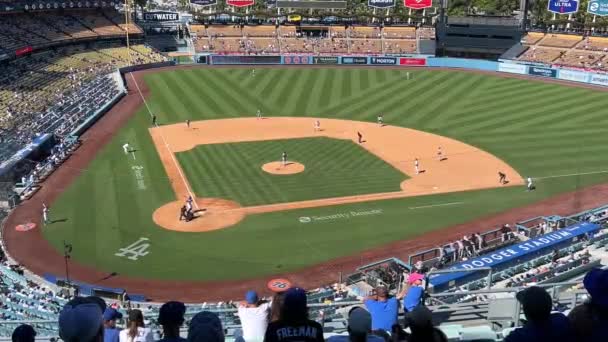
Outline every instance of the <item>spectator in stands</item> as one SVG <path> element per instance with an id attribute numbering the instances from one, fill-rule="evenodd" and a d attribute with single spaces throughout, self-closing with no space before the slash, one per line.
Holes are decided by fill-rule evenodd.
<path id="1" fill-rule="evenodd" d="M 216 314 L 208 311 L 198 312 L 192 319 L 188 331 L 187 342 L 225 342 L 225 337 L 221 321 Z M 245 340 L 248 341 L 259 341 L 262 339 L 258 338 L 257 339 Z"/>
<path id="2" fill-rule="evenodd" d="M 511 229 L 509 224 L 506 224 L 502 226 L 500 230 L 502 238 L 502 241 L 503 243 L 509 240 L 510 239 Z"/>
<path id="3" fill-rule="evenodd" d="M 104 342 L 119 342 L 119 334 L 120 330 L 116 326 L 116 320 L 120 319 L 124 316 L 114 308 L 107 308 L 103 314 L 104 326 Z"/>
<path id="4" fill-rule="evenodd" d="M 426 306 L 420 305 L 405 316 L 406 325 L 410 327 L 411 333 L 407 340 L 409 342 L 447 342 L 447 338 L 443 332 L 433 326 L 431 311 Z"/>
<path id="5" fill-rule="evenodd" d="M 584 286 L 591 297 L 589 301 L 576 307 L 569 313 L 568 317 L 573 327 L 577 342 L 608 341 L 608 270 L 596 268 L 588 272 L 583 281 Z"/>
<path id="6" fill-rule="evenodd" d="M 536 286 L 532 286 L 518 293 L 516 297 L 521 304 L 527 321 L 523 327 L 513 330 L 504 340 L 504 342 L 529 342 L 549 341 L 556 342 L 565 341 L 572 341 L 573 336 L 571 327 L 567 318 L 562 313 L 551 313 L 552 309 L 552 299 L 545 289 Z"/>
<path id="7" fill-rule="evenodd" d="M 183 303 L 175 301 L 171 301 L 162 305 L 159 311 L 158 322 L 163 327 L 163 338 L 158 342 L 174 342 L 187 341 L 180 337 L 179 331 L 184 322 L 184 316 L 186 311 L 186 307 Z"/>
<path id="8" fill-rule="evenodd" d="M 128 318 L 127 329 L 120 331 L 119 336 L 120 342 L 149 342 L 153 341 L 153 333 L 151 329 L 145 327 L 144 320 L 143 312 L 137 309 L 134 309 L 129 312 Z"/>
<path id="9" fill-rule="evenodd" d="M 285 293 L 280 318 L 278 321 L 269 323 L 264 339 L 265 342 L 293 341 L 310 342 L 324 341 L 322 325 L 308 318 L 307 298 L 305 290 L 301 288 L 294 287 L 289 289 Z"/>
<path id="10" fill-rule="evenodd" d="M 419 273 L 411 273 L 407 281 L 409 286 L 404 286 L 404 289 L 401 294 L 396 297 L 399 299 L 403 298 L 403 306 L 406 313 L 411 311 L 421 303 L 423 298 L 424 292 L 422 281 L 425 277 Z"/>
<path id="11" fill-rule="evenodd" d="M 347 326 L 348 335 L 338 335 L 328 338 L 327 342 L 384 342 L 385 340 L 378 336 L 370 334 L 371 332 L 371 316 L 369 312 L 360 307 L 354 307 L 349 311 L 348 318 L 348 328 Z"/>
<path id="12" fill-rule="evenodd" d="M 245 302 L 240 305 L 238 309 L 238 315 L 240 319 L 243 331 L 243 338 L 247 341 L 255 341 L 262 340 L 268 325 L 268 321 L 270 312 L 270 303 L 266 302 L 260 300 L 257 293 L 254 291 L 247 291 L 245 298 Z"/>
<path id="13" fill-rule="evenodd" d="M 23 324 L 17 327 L 13 332 L 11 337 L 12 341 L 13 342 L 34 342 L 37 334 L 33 327 L 31 325 Z"/>
<path id="14" fill-rule="evenodd" d="M 417 273 L 424 274 L 429 271 L 428 270 L 428 269 L 421 260 L 418 260 L 414 265 L 411 271 L 413 273 Z"/>
<path id="15" fill-rule="evenodd" d="M 106 308 L 105 302 L 101 299 L 97 297 L 78 297 L 66 303 L 59 315 L 58 323 L 59 327 L 59 335 L 62 340 L 72 342 L 99 342 L 103 341 L 104 330 L 103 327 L 103 313 Z"/>
<path id="16" fill-rule="evenodd" d="M 272 302 L 271 300 L 270 318 L 270 322 L 274 322 L 280 320 L 281 316 L 281 312 L 284 301 L 284 298 L 285 292 L 277 292 L 273 297 Z"/>
<path id="17" fill-rule="evenodd" d="M 399 303 L 397 298 L 389 296 L 387 288 L 384 286 L 378 286 L 375 291 L 375 294 L 365 299 L 364 303 L 372 318 L 372 331 L 378 330 L 391 331 L 393 325 L 397 323 L 397 319 L 399 307 Z"/>

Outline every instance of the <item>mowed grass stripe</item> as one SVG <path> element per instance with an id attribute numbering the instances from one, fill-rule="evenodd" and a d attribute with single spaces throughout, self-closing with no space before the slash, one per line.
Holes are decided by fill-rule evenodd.
<path id="1" fill-rule="evenodd" d="M 184 75 L 183 80 L 188 87 L 192 89 L 194 97 L 200 101 L 202 106 L 201 97 L 196 94 L 200 91 L 199 85 L 206 84 L 208 88 L 205 93 L 209 94 L 211 98 L 215 99 L 213 102 L 218 109 L 217 115 L 220 113 L 224 113 L 232 115 L 243 114 L 242 107 L 238 106 L 235 101 L 231 101 L 230 95 L 224 87 L 214 82 L 211 76 L 211 73 L 205 75 L 203 79 L 200 79 L 198 75 L 194 74 L 188 74 Z"/>
<path id="2" fill-rule="evenodd" d="M 247 115 L 250 113 L 254 116 L 256 109 L 261 109 L 263 113 L 269 112 L 268 107 L 259 98 L 252 95 L 248 92 L 240 88 L 239 85 L 230 80 L 222 79 L 219 75 L 215 75 L 208 78 L 209 83 L 219 88 L 218 91 L 226 102 L 230 102 L 233 107 L 237 108 L 237 113 L 241 115 Z"/>
<path id="3" fill-rule="evenodd" d="M 307 105 L 311 98 L 313 92 L 311 87 L 317 77 L 316 70 L 314 69 L 308 69 L 305 74 L 303 86 L 300 88 L 296 89 L 292 92 L 291 96 L 296 98 L 291 100 L 287 107 L 293 115 L 298 115 L 295 113 L 302 113 L 306 115 L 310 114 L 306 110 Z M 313 115 L 318 116 L 318 113 L 310 113 Z"/>
<path id="4" fill-rule="evenodd" d="M 190 109 L 193 113 L 197 113 L 199 115 L 193 115 L 189 118 L 200 116 L 206 119 L 210 117 L 215 118 L 225 113 L 226 108 L 222 107 L 226 104 L 222 101 L 215 101 L 219 98 L 215 92 L 215 88 L 210 86 L 202 76 L 198 73 L 192 73 L 192 75 L 187 74 L 183 76 L 183 81 L 192 89 L 188 92 L 191 96 L 198 100 L 198 106 Z"/>
<path id="5" fill-rule="evenodd" d="M 318 100 L 323 96 L 323 90 L 324 86 L 327 81 L 327 76 L 328 74 L 327 69 L 316 69 L 315 72 L 317 76 L 309 86 L 311 88 L 309 99 L 311 100 L 306 102 L 303 108 L 303 113 L 320 113 L 320 108 L 318 104 Z"/>
<path id="6" fill-rule="evenodd" d="M 298 72 L 293 75 L 296 75 L 295 81 L 290 84 L 282 90 L 282 93 L 277 102 L 276 106 L 280 108 L 282 115 L 289 115 L 294 112 L 295 107 L 294 106 L 297 102 L 300 96 L 302 96 L 304 91 L 308 91 L 306 85 L 309 79 L 308 75 L 299 70 L 295 69 L 293 70 Z"/>

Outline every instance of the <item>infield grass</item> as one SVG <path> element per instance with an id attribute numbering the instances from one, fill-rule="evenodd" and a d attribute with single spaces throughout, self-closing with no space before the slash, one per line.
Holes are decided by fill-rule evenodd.
<path id="1" fill-rule="evenodd" d="M 206 68 L 162 72 L 144 77 L 151 91 L 149 104 L 161 125 L 193 120 L 251 116 L 260 108 L 266 116 L 317 116 L 374 122 L 377 114 L 382 113 L 387 124 L 414 128 L 454 138 L 479 147 L 508 162 L 522 174 L 536 178 L 537 190 L 531 193 L 517 187 L 418 197 L 253 215 L 231 228 L 203 234 L 171 232 L 157 227 L 150 217 L 156 208 L 176 199 L 148 132 L 149 114 L 143 107 L 52 206 L 52 216 L 66 221 L 52 224 L 43 230 L 45 237 L 60 251 L 64 240 L 74 244 L 73 259 L 97 268 L 137 277 L 180 280 L 242 279 L 292 270 L 394 241 L 536 202 L 551 196 L 608 180 L 608 147 L 608 96 L 603 92 L 523 80 L 454 71 L 410 70 L 413 79 L 407 82 L 399 70 L 379 69 L 256 69 L 256 77 L 251 77 L 250 69 Z M 141 237 L 150 238 L 150 253 L 136 261 L 115 256 L 118 249 L 129 245 Z M 379 209 L 382 214 L 300 223 L 299 217 L 323 216 Z M 230 192 L 220 180 L 229 176 L 217 169 L 213 182 L 200 181 L 201 193 Z M 258 190 L 266 200 L 274 198 L 277 189 L 267 190 L 268 183 L 251 178 L 251 191 Z M 126 141 L 136 148 L 135 159 L 122 153 L 121 146 Z M 224 164 L 239 163 L 242 155 L 225 156 Z M 198 183 L 197 177 L 207 177 L 205 172 L 187 177 L 191 183 Z M 141 177 L 135 173 L 133 166 L 142 166 Z M 359 153 L 351 153 L 350 159 L 365 158 Z M 579 210 L 576 201 L 571 203 L 573 212 Z M 460 203 L 452 206 L 433 206 L 452 202 Z M 204 157 L 199 167 L 209 168 Z M 344 160 L 353 166 L 358 161 Z"/>
<path id="2" fill-rule="evenodd" d="M 197 197 L 214 197 L 232 200 L 244 206 L 278 203 L 375 193 L 400 191 L 400 183 L 409 178 L 389 164 L 373 155 L 352 141 L 320 137 L 316 138 L 292 139 L 251 142 L 200 145 L 189 151 L 177 153 L 177 158 Z M 279 161 L 283 151 L 288 151 L 289 160 L 298 162 L 306 166 L 302 173 L 290 175 L 272 175 L 262 170 L 262 164 Z"/>

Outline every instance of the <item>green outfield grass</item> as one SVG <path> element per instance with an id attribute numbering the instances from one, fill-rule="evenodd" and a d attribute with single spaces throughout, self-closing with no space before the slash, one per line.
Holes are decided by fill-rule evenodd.
<path id="1" fill-rule="evenodd" d="M 233 200 L 244 206 L 256 205 L 385 192 L 400 191 L 400 183 L 409 177 L 351 141 L 320 137 L 318 138 L 292 139 L 237 143 L 200 145 L 189 151 L 178 153 L 177 157 L 197 197 L 215 197 Z M 304 172 L 292 175 L 272 175 L 262 170 L 262 165 L 270 162 L 279 161 L 283 151 L 288 151 L 289 160 L 298 162 L 306 166 Z"/>
<path id="2" fill-rule="evenodd" d="M 156 226 L 150 217 L 156 208 L 176 199 L 148 132 L 149 114 L 143 107 L 52 206 L 53 219 L 67 219 L 44 228 L 44 236 L 60 251 L 64 239 L 74 245 L 73 258 L 78 261 L 105 270 L 132 276 L 162 279 L 240 279 L 292 270 L 387 243 L 532 203 L 561 193 L 608 180 L 608 173 L 597 173 L 608 169 L 606 135 L 608 131 L 608 96 L 603 92 L 523 80 L 453 71 L 411 70 L 413 80 L 407 81 L 400 71 L 385 69 L 257 69 L 253 78 L 249 69 L 182 69 L 145 76 L 151 92 L 149 103 L 160 124 L 255 115 L 258 108 L 267 116 L 314 116 L 374 122 L 377 114 L 382 113 L 388 124 L 414 128 L 455 138 L 495 154 L 512 165 L 524 176 L 534 176 L 539 190 L 529 193 L 518 187 L 419 197 L 253 215 L 231 228 L 202 234 L 169 232 Z M 179 157 L 182 164 L 188 158 L 193 167 L 186 168 L 189 180 L 201 194 L 234 192 L 219 179 L 231 176 L 216 168 L 211 176 L 201 170 L 209 169 L 206 152 L 199 164 L 196 150 Z M 135 261 L 115 255 L 121 247 L 127 246 L 144 236 L 150 240 L 149 254 Z M 266 181 L 253 179 L 247 194 L 237 194 L 258 201 L 252 194 L 257 190 L 264 201 L 273 200 L 278 188 L 269 187 Z M 378 184 L 353 183 L 355 188 L 396 186 L 396 177 L 389 182 Z M 125 140 L 136 148 L 135 159 L 124 154 L 121 147 Z M 225 154 L 222 164 L 240 163 L 240 154 Z M 353 152 L 345 163 L 356 165 L 365 154 Z M 336 185 L 335 189 L 325 189 L 324 196 L 331 196 L 344 187 Z M 373 215 L 349 215 L 360 211 L 375 211 Z M 454 202 L 458 204 L 442 207 L 425 206 Z M 313 222 L 301 224 L 300 217 L 311 217 Z M 344 214 L 337 219 L 313 219 Z M 201 179 L 212 176 L 212 182 Z"/>

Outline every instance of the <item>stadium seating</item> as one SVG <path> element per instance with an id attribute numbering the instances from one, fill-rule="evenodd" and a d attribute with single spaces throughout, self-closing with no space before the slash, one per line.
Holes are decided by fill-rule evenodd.
<path id="1" fill-rule="evenodd" d="M 547 34 L 537 45 L 543 46 L 563 48 L 569 48 L 573 47 L 577 44 L 582 40 L 581 36 L 572 35 L 556 34 Z"/>

